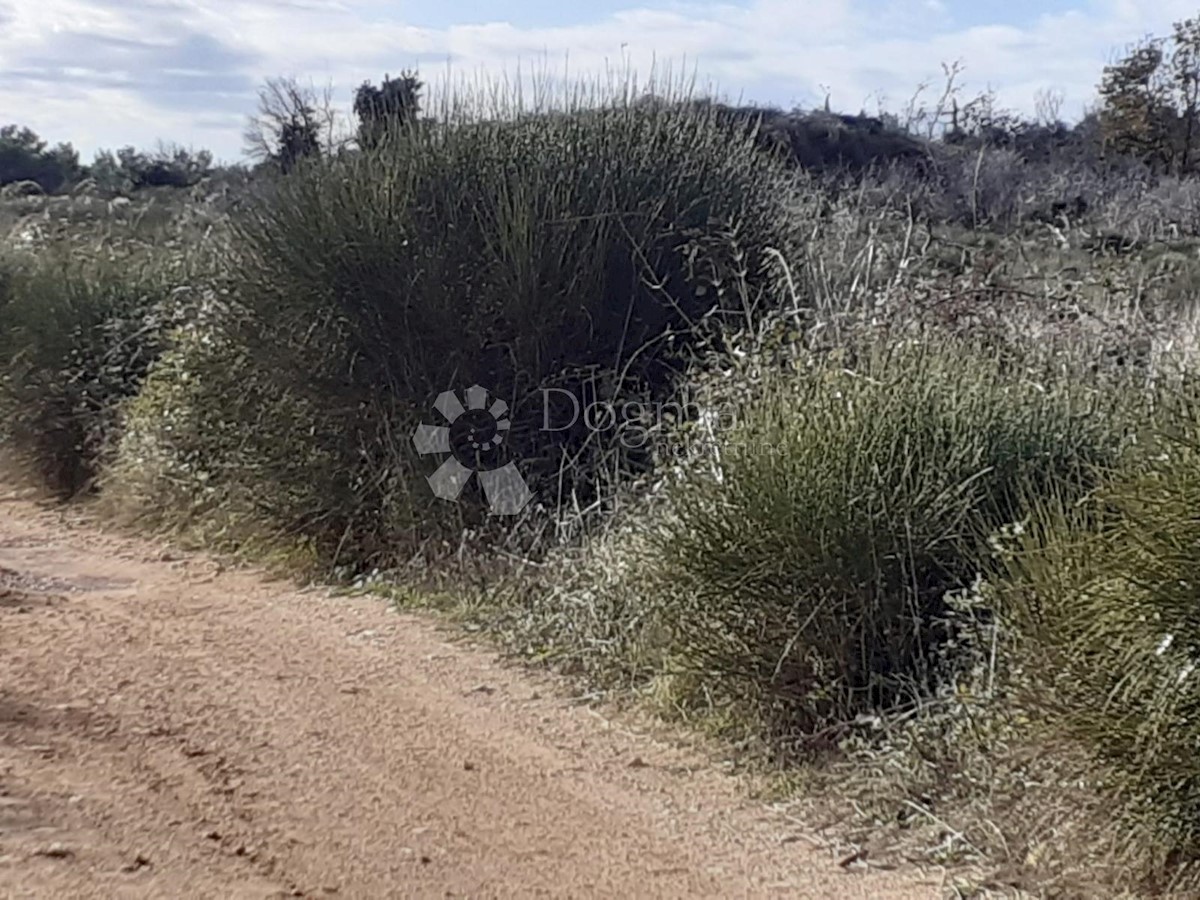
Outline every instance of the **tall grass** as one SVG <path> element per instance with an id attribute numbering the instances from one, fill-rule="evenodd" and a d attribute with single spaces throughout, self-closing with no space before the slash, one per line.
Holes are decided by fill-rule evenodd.
<path id="1" fill-rule="evenodd" d="M 178 311 L 175 275 L 151 254 L 127 254 L 115 257 L 79 255 L 55 246 L 36 256 L 11 256 L 0 276 L 0 410 L 5 420 L 5 444 L 17 463 L 52 493 L 66 498 L 91 488 L 118 427 L 120 403 L 134 396 L 151 365 L 164 348 L 164 334 Z"/>
<path id="2" fill-rule="evenodd" d="M 231 296 L 241 313 L 222 326 L 269 397 L 285 395 L 308 410 L 304 441 L 322 448 L 338 482 L 303 510 L 280 507 L 265 488 L 259 508 L 345 557 L 373 565 L 412 542 L 412 528 L 391 532 L 385 521 L 419 522 L 436 533 L 439 517 L 402 506 L 425 493 L 428 464 L 415 458 L 408 437 L 440 392 L 480 384 L 509 404 L 513 426 L 507 445 L 546 504 L 588 505 L 600 493 L 601 471 L 618 478 L 651 464 L 647 457 L 602 444 L 582 420 L 552 433 L 543 429 L 542 388 L 569 390 L 582 402 L 640 399 L 668 394 L 684 367 L 678 351 L 733 316 L 742 323 L 781 297 L 778 258 L 793 255 L 806 234 L 808 196 L 802 178 L 759 151 L 748 137 L 734 137 L 706 110 L 671 101 L 649 102 L 619 92 L 600 107 L 567 104 L 535 115 L 506 104 L 444 122 L 399 129 L 374 150 L 307 165 L 267 186 L 234 225 L 240 256 Z M 296 482 L 286 468 L 263 480 L 265 486 Z M 467 518 L 483 503 L 459 508 Z M 287 433 L 263 438 L 287 444 Z"/>
<path id="3" fill-rule="evenodd" d="M 667 636 L 671 662 L 689 702 L 739 708 L 779 741 L 798 749 L 865 714 L 898 710 L 931 695 L 965 661 L 946 651 L 971 624 L 955 618 L 946 595 L 963 591 L 990 566 L 990 535 L 1025 516 L 1024 496 L 1054 494 L 1077 498 L 1094 485 L 1097 469 L 1114 465 L 1123 439 L 1110 416 L 1117 406 L 1048 373 L 1036 379 L 961 346 L 943 343 L 870 350 L 850 368 L 826 358 L 799 374 L 765 383 L 759 396 L 737 411 L 735 426 L 717 437 L 718 477 L 692 475 L 676 488 L 658 542 L 658 625 Z"/>
<path id="4" fill-rule="evenodd" d="M 381 414 L 378 407 L 363 408 L 354 417 L 328 409 L 330 400 L 267 378 L 258 362 L 229 334 L 235 310 L 219 304 L 204 310 L 171 334 L 171 344 L 124 412 L 119 443 L 102 479 L 103 501 L 109 514 L 145 527 L 169 530 L 185 540 L 230 551 L 276 557 L 289 566 L 359 571 L 368 564 L 414 552 L 435 536 L 462 528 L 459 507 L 437 501 L 412 465 L 389 466 L 379 460 L 406 460 L 407 442 L 417 419 L 404 429 L 396 412 Z M 330 422 L 350 423 L 356 430 L 343 432 Z"/>
<path id="5" fill-rule="evenodd" d="M 1200 863 L 1200 723 L 1200 680 L 1200 521 L 1200 403 L 1193 385 L 1184 385 L 1161 411 L 1153 443 L 1082 507 L 1046 499 L 1030 531 L 1007 547 L 1011 578 L 1005 585 L 1005 616 L 1021 640 L 1017 651 L 1030 678 L 1021 700 L 1089 749 L 1114 772 L 1110 785 L 1119 805 L 1131 857 L 1157 871 Z"/>

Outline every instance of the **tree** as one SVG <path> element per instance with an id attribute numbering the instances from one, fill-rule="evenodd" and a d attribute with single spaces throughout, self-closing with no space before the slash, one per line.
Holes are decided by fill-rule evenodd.
<path id="1" fill-rule="evenodd" d="M 394 79 L 386 75 L 381 86 L 377 87 L 367 80 L 355 92 L 354 111 L 359 120 L 358 143 L 361 148 L 368 149 L 378 146 L 390 131 L 410 126 L 416 121 L 420 111 L 420 95 L 424 85 L 415 72 L 406 71 Z"/>
<path id="2" fill-rule="evenodd" d="M 319 96 L 312 86 L 302 86 L 295 78 L 269 78 L 260 90 L 257 113 L 251 117 L 244 135 L 248 155 L 257 160 L 273 163 L 285 172 L 290 171 L 302 159 L 332 152 L 336 146 L 337 114 L 333 109 L 329 89 Z"/>
<path id="3" fill-rule="evenodd" d="M 1198 159 L 1197 144 L 1200 139 L 1200 26 L 1200 18 L 1175 22 L 1171 37 L 1145 39 L 1131 47 L 1123 58 L 1105 68 L 1099 88 L 1101 102 L 1099 112 L 1102 139 L 1106 148 L 1141 159 L 1157 169 L 1183 174 L 1195 170 Z"/>
<path id="4" fill-rule="evenodd" d="M 20 181 L 31 181 L 36 183 L 47 193 L 56 191 L 77 180 L 81 174 L 78 154 L 70 143 L 61 143 L 52 148 L 31 129 L 14 125 L 0 126 L 0 185 Z"/>
<path id="5" fill-rule="evenodd" d="M 1197 117 L 1200 113 L 1200 19 L 1190 19 L 1176 23 L 1173 27 L 1173 52 L 1170 59 L 1171 69 L 1169 76 L 1174 88 L 1183 122 L 1179 167 L 1183 171 L 1191 171 L 1196 154 L 1195 147 L 1198 134 Z"/>

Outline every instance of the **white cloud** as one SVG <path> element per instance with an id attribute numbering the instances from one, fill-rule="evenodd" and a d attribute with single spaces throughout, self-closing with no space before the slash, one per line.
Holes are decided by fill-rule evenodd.
<path id="1" fill-rule="evenodd" d="M 417 64 L 433 80 L 443 72 L 512 74 L 519 64 L 582 76 L 626 65 L 643 74 L 656 65 L 687 66 L 728 93 L 764 103 L 816 102 L 828 87 L 835 106 L 854 110 L 878 93 L 899 105 L 923 81 L 938 79 L 941 63 L 963 59 L 968 89 L 995 88 L 1003 102 L 1029 112 L 1040 89 L 1061 89 L 1067 114 L 1077 114 L 1091 98 L 1102 66 L 1115 49 L 1147 33 L 1164 33 L 1172 21 L 1196 12 L 1189 2 L 1166 0 L 1154 6 L 1128 0 L 1079 0 L 1077 8 L 1045 14 L 1030 23 L 955 27 L 952 5 L 938 0 L 756 0 L 740 3 L 693 0 L 653 9 L 632 7 L 596 23 L 571 27 L 522 28 L 502 21 L 466 23 L 440 29 L 414 26 L 364 0 L 256 0 L 235 4 L 213 0 L 46 0 L 0 3 L 0 110 L 52 140 L 72 140 L 83 151 L 129 143 L 148 145 L 159 139 L 211 147 L 226 159 L 239 155 L 242 118 L 253 109 L 255 85 L 268 75 L 293 74 L 333 83 L 345 106 L 354 85 Z"/>

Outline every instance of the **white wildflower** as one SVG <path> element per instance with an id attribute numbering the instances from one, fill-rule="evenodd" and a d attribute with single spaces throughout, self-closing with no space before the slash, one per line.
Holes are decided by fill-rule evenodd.
<path id="1" fill-rule="evenodd" d="M 1177 683 L 1182 684 L 1195 670 L 1196 666 L 1194 662 L 1189 661 L 1181 670 L 1178 676 Z"/>

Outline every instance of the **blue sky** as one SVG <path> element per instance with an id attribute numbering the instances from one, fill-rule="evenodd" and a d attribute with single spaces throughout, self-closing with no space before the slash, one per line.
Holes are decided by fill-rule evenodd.
<path id="1" fill-rule="evenodd" d="M 1194 3 L 1170 0 L 1149 4 L 1131 0 L 982 0 L 556 0 L 405 0 L 388 3 L 369 0 L 0 0 L 0 120 L 27 124 L 51 140 L 71 140 L 88 156 L 100 147 L 151 146 L 159 140 L 210 148 L 226 159 L 240 156 L 245 117 L 254 107 L 256 86 L 266 77 L 289 74 L 332 87 L 338 107 L 349 108 L 351 89 L 363 80 L 417 65 L 429 81 L 445 77 L 500 78 L 531 67 L 583 79 L 619 65 L 644 75 L 665 65 L 687 69 L 730 96 L 785 106 L 816 104 L 829 91 L 834 106 L 849 111 L 902 106 L 921 83 L 937 84 L 942 64 L 961 61 L 967 94 L 993 88 L 1003 104 L 1028 113 L 1045 90 L 1061 94 L 1065 116 L 1078 115 L 1091 100 L 1100 69 L 1118 48 L 1147 33 L 1164 33 L 1172 21 L 1197 13 Z"/>

